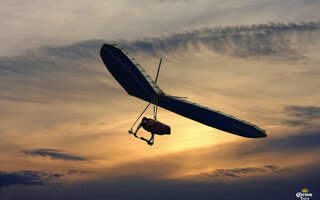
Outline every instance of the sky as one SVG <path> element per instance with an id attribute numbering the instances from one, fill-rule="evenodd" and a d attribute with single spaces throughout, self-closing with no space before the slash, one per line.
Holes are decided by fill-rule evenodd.
<path id="1" fill-rule="evenodd" d="M 163 0 L 77 1 L 73 0 L 52 2 L 47 0 L 15 1 L 1 1 L 0 12 L 0 152 L 0 199 L 199 199 L 297 199 L 296 194 L 306 187 L 313 195 L 312 199 L 319 199 L 320 139 L 320 67 L 320 2 L 315 0 L 243 0 L 239 1 L 201 0 Z M 147 104 L 127 94 L 106 69 L 99 55 L 100 48 L 104 43 L 117 44 L 127 50 L 152 78 L 156 75 L 159 58 L 163 58 L 158 84 L 165 93 L 178 96 L 187 96 L 188 100 L 243 119 L 259 126 L 267 131 L 268 137 L 257 139 L 244 138 L 212 128 L 159 108 L 158 120 L 171 126 L 171 136 L 157 136 L 152 147 L 128 134 L 128 130 Z M 149 134 L 142 130 L 138 133 L 148 138 Z M 146 112 L 146 116 L 152 116 L 151 109 Z"/>

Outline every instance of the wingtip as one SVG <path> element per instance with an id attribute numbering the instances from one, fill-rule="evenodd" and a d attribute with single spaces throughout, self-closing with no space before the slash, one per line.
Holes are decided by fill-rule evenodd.
<path id="1" fill-rule="evenodd" d="M 267 137 L 268 136 L 265 130 L 263 130 L 263 137 Z"/>
<path id="2" fill-rule="evenodd" d="M 104 43 L 101 48 L 100 51 L 100 56 L 102 54 L 103 50 L 105 50 L 111 47 L 118 48 L 116 44 L 110 44 Z"/>

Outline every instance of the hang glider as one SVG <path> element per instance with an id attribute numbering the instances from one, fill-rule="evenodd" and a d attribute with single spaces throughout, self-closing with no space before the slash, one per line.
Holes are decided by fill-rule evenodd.
<path id="1" fill-rule="evenodd" d="M 255 138 L 266 137 L 266 131 L 253 124 L 210 108 L 188 101 L 183 98 L 165 94 L 139 64 L 123 49 L 117 45 L 104 44 L 101 49 L 100 54 L 105 65 L 112 75 L 126 91 L 130 95 L 134 96 L 145 101 L 149 102 L 148 107 L 151 103 L 185 117 L 206 125 L 217 129 L 237 135 L 250 138 Z M 157 80 L 159 72 L 161 61 L 160 62 L 157 75 L 155 80 Z"/>

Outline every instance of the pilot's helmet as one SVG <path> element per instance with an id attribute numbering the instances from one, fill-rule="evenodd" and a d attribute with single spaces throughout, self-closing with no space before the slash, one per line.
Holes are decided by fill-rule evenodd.
<path id="1" fill-rule="evenodd" d="M 142 121 L 143 123 L 147 123 L 148 122 L 148 118 L 147 117 L 143 117 Z"/>

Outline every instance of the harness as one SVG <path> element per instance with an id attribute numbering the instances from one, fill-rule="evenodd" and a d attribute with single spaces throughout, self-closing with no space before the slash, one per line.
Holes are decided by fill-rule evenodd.
<path id="1" fill-rule="evenodd" d="M 146 131 L 151 132 L 150 128 L 156 124 L 160 122 L 156 120 L 149 119 L 147 123 L 143 125 L 143 127 Z"/>

